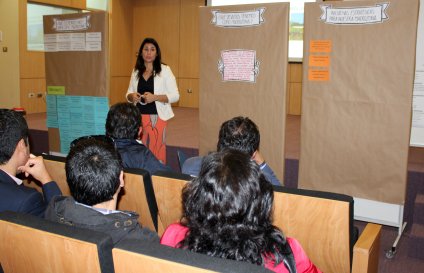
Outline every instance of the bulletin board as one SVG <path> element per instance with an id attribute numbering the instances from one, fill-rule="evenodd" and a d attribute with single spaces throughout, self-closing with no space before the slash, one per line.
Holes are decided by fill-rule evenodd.
<path id="1" fill-rule="evenodd" d="M 411 0 L 406 3 L 402 1 L 381 2 L 377 1 L 357 1 L 310 3 L 305 3 L 305 16 L 302 113 L 301 122 L 301 145 L 299 177 L 299 187 L 347 194 L 361 199 L 393 204 L 403 205 L 405 199 L 407 166 L 411 119 L 418 7 L 418 0 Z M 402 217 L 394 215 L 395 221 Z M 365 210 L 373 209 L 365 206 Z"/>
<path id="2" fill-rule="evenodd" d="M 47 113 L 49 137 L 49 151 L 58 152 L 63 151 L 65 146 L 69 146 L 70 139 L 64 143 L 64 137 L 75 137 L 75 130 L 82 131 L 79 135 L 86 135 L 89 129 L 102 126 L 104 133 L 105 110 L 107 114 L 108 104 L 109 85 L 108 76 L 108 16 L 106 12 L 90 12 L 82 13 L 43 16 L 45 59 L 46 83 L 48 96 L 47 103 Z M 80 124 L 77 129 L 73 128 L 74 124 L 64 124 L 63 120 L 58 117 L 59 113 L 56 113 L 56 121 L 52 123 L 52 110 L 49 117 L 49 108 L 56 109 L 57 105 L 72 106 L 71 112 L 62 113 L 65 109 L 58 107 L 58 112 L 68 115 L 74 114 L 74 121 L 84 121 L 83 114 L 93 112 L 90 125 Z M 103 124 L 97 124 L 94 119 L 97 112 L 97 120 L 103 120 Z M 62 122 L 63 130 L 52 124 Z M 61 98 L 53 102 L 56 96 L 66 96 L 66 99 Z"/>
<path id="3" fill-rule="evenodd" d="M 286 107 L 286 94 L 288 55 L 289 3 L 246 5 L 211 7 L 200 7 L 200 105 L 199 109 L 200 129 L 199 153 L 204 155 L 211 151 L 215 151 L 220 127 L 223 122 L 237 116 L 247 116 L 257 124 L 261 133 L 260 151 L 281 182 L 284 171 L 284 143 Z"/>

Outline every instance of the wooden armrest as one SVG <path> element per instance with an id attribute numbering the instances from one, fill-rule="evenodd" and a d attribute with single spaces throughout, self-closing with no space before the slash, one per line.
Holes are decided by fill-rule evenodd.
<path id="1" fill-rule="evenodd" d="M 378 269 L 379 253 L 380 245 L 381 225 L 369 223 L 366 226 L 358 240 L 354 246 L 353 253 L 353 258 L 352 273 L 377 273 Z"/>

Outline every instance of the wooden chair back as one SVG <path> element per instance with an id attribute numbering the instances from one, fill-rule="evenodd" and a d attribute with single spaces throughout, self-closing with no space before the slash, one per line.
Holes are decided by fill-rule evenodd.
<path id="1" fill-rule="evenodd" d="M 274 187 L 274 212 L 273 216 L 274 224 L 282 230 L 286 236 L 296 238 L 301 244 L 308 256 L 318 268 L 324 272 L 347 273 L 351 272 L 351 260 L 354 241 L 353 234 L 353 198 L 350 196 L 332 193 L 279 187 Z"/>
<path id="2" fill-rule="evenodd" d="M 161 223 L 157 219 L 157 207 L 152 185 L 150 175 L 147 171 L 140 169 L 125 169 L 124 172 L 125 187 L 121 192 L 118 202 L 117 209 L 122 210 L 127 210 L 137 212 L 140 216 L 139 221 L 141 225 L 149 228 L 153 231 L 157 231 L 158 227 Z M 43 155 L 45 165 L 52 178 L 58 185 L 64 195 L 70 196 L 71 194 L 66 178 L 65 165 L 65 158 L 63 157 L 48 155 Z M 25 180 L 25 185 L 41 191 L 41 186 L 35 181 Z M 146 184 L 148 190 L 146 195 Z"/>
<path id="3" fill-rule="evenodd" d="M 142 226 L 147 227 L 153 231 L 157 231 L 159 228 L 163 230 L 162 224 L 158 216 L 158 210 L 155 195 L 154 193 L 150 174 L 146 170 L 140 169 L 124 169 L 124 177 L 125 185 L 123 190 L 120 194 L 117 208 L 120 210 L 136 211 L 140 216 L 139 221 Z"/>
<path id="4" fill-rule="evenodd" d="M 54 181 L 55 181 L 62 192 L 63 195 L 70 196 L 70 191 L 67 182 L 66 178 L 65 165 L 65 157 L 56 156 L 50 155 L 42 155 L 44 159 L 44 163 L 47 170 Z M 41 184 L 37 181 L 29 179 L 24 180 L 24 185 L 35 189 L 41 192 Z"/>
<path id="5" fill-rule="evenodd" d="M 112 250 L 114 262 L 115 273 L 151 273 L 149 272 L 166 273 L 170 272 L 177 273 L 209 273 L 213 272 L 234 273 L 258 273 L 262 272 L 273 273 L 262 266 L 255 265 L 245 262 L 239 262 L 232 260 L 217 258 L 185 250 L 173 248 L 155 243 L 147 242 L 144 244 L 139 244 L 135 245 L 127 241 L 120 244 Z"/>
<path id="6" fill-rule="evenodd" d="M 0 212 L 0 263 L 5 273 L 12 272 L 56 272 L 75 273 L 84 272 L 113 273 L 113 262 L 111 253 L 113 245 L 112 240 L 109 235 L 89 230 L 75 228 L 62 224 L 52 222 L 31 215 L 13 212 Z"/>
<path id="7" fill-rule="evenodd" d="M 327 273 L 370 272 L 376 273 L 376 263 L 378 266 L 378 252 L 381 225 L 368 224 L 358 242 L 358 246 L 355 245 L 353 218 L 353 198 L 347 195 L 316 191 L 297 189 L 291 189 L 279 186 L 274 186 L 274 204 L 273 223 L 283 231 L 286 236 L 295 238 L 299 241 L 309 257 L 320 270 Z M 188 182 L 189 178 L 179 178 L 168 173 L 159 173 L 152 177 L 160 218 L 164 228 L 180 220 L 182 215 L 181 191 Z M 159 230 L 160 235 L 164 232 Z M 355 262 L 352 268 L 352 261 Z M 367 267 L 367 271 L 362 270 Z"/>
<path id="8" fill-rule="evenodd" d="M 157 174 L 152 176 L 152 181 L 157 203 L 158 207 L 158 212 L 159 218 L 162 224 L 162 228 L 157 231 L 160 237 L 166 228 L 171 224 L 180 221 L 182 214 L 182 210 L 181 193 L 183 188 L 188 181 L 192 178 L 188 175 L 166 172 L 158 172 Z"/>

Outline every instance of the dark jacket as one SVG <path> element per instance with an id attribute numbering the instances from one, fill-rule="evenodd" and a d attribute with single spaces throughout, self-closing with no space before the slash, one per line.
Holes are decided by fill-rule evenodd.
<path id="1" fill-rule="evenodd" d="M 155 157 L 151 151 L 142 144 L 138 143 L 136 140 L 128 139 L 115 139 L 115 145 L 119 152 L 121 156 L 123 162 L 124 168 L 139 168 L 147 170 L 150 174 L 154 174 L 158 171 L 172 171 L 170 168 L 164 165 Z"/>
<path id="2" fill-rule="evenodd" d="M 111 236 L 114 244 L 115 245 L 124 240 L 128 239 L 136 243 L 138 242 L 149 241 L 159 242 L 157 234 L 146 228 L 142 228 L 138 221 L 138 214 L 127 211 L 120 211 L 115 213 L 105 214 L 77 203 L 75 201 L 72 197 L 54 197 L 46 210 L 45 218 L 49 220 L 81 228 L 86 228 L 92 230 L 103 232 Z"/>
<path id="3" fill-rule="evenodd" d="M 0 211 L 10 211 L 21 212 L 39 216 L 43 216 L 45 210 L 52 197 L 56 195 L 61 195 L 60 189 L 54 181 L 47 183 L 42 186 L 43 194 L 32 188 L 23 185 L 17 185 L 15 181 L 6 173 L 0 169 Z"/>

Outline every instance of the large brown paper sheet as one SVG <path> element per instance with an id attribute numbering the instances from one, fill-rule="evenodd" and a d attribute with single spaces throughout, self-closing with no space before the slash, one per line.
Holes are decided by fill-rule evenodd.
<path id="1" fill-rule="evenodd" d="M 411 112 L 414 72 L 418 0 L 381 2 L 377 1 L 358 1 L 309 3 L 305 5 L 304 63 L 301 133 L 301 146 L 299 180 L 299 187 L 347 194 L 361 198 L 395 204 L 404 204 L 405 197 L 408 151 L 411 122 Z M 365 8 L 377 9 L 377 13 L 368 10 L 360 9 L 353 11 L 346 8 Z M 356 24 L 368 19 L 367 24 Z"/>
<path id="2" fill-rule="evenodd" d="M 108 76 L 109 72 L 107 67 L 108 61 L 108 19 L 106 12 L 91 12 L 89 13 L 83 13 L 60 15 L 51 15 L 43 17 L 44 34 L 72 33 L 101 32 L 101 51 L 73 51 L 45 52 L 45 60 L 46 82 L 46 86 L 64 86 L 66 95 L 81 96 L 99 96 L 104 97 L 109 95 L 109 83 Z M 74 19 L 85 18 L 89 16 L 88 22 L 89 27 L 87 29 L 62 32 L 57 31 L 54 27 L 56 20 L 67 20 Z M 48 128 L 49 136 L 49 151 L 60 152 L 60 137 L 58 128 Z"/>
<path id="3" fill-rule="evenodd" d="M 200 154 L 204 155 L 211 151 L 215 151 L 220 126 L 223 122 L 236 116 L 247 116 L 258 125 L 261 135 L 260 150 L 267 162 L 272 167 L 278 178 L 282 181 L 284 170 L 284 151 L 286 81 L 288 59 L 288 43 L 289 3 L 281 3 L 277 4 L 245 5 L 234 6 L 200 7 L 200 105 L 199 109 L 200 127 Z M 240 50 L 251 51 L 244 54 L 244 57 L 254 52 L 259 63 L 259 71 L 254 82 L 246 81 L 230 81 L 219 72 L 219 62 L 227 50 Z M 227 14 L 231 12 L 237 13 L 250 11 L 260 12 L 264 21 L 253 27 L 222 27 L 213 23 L 214 18 L 220 18 L 224 22 L 246 22 L 242 19 L 253 15 L 240 16 L 236 14 Z M 227 69 L 232 65 L 224 64 Z M 216 17 L 211 12 L 216 11 Z M 244 77 L 236 77 L 237 80 Z"/>
<path id="4" fill-rule="evenodd" d="M 103 12 L 91 12 L 89 13 L 84 13 L 61 15 L 56 15 L 44 16 L 44 34 L 56 34 L 61 32 L 56 31 L 53 27 L 55 20 L 74 19 L 89 16 L 89 28 L 83 30 L 67 31 L 73 33 L 100 32 L 102 41 L 101 46 L 101 51 L 72 51 L 50 52 L 45 52 L 46 86 L 65 86 L 66 95 L 83 96 L 108 96 L 108 85 L 109 85 L 107 68 L 108 58 L 108 26 L 107 13 Z"/>

